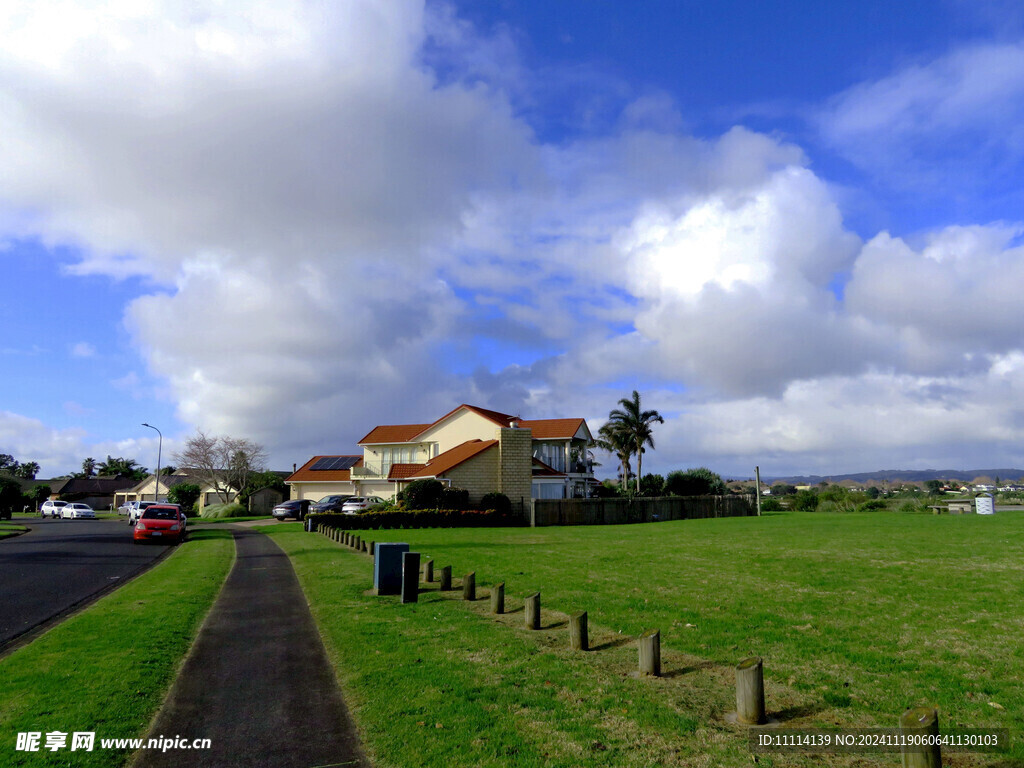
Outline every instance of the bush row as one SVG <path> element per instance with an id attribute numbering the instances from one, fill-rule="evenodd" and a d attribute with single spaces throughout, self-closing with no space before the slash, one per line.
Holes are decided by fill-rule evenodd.
<path id="1" fill-rule="evenodd" d="M 518 526 L 526 524 L 522 517 L 497 510 L 460 510 L 430 509 L 428 510 L 392 510 L 376 512 L 372 511 L 357 515 L 348 515 L 332 513 L 324 514 L 313 514 L 308 517 L 314 526 L 318 524 L 350 530 L 433 528 L 482 527 L 501 527 Z"/>

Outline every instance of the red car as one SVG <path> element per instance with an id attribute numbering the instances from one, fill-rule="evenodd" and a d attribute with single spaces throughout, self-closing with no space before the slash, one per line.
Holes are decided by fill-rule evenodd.
<path id="1" fill-rule="evenodd" d="M 178 544 L 186 538 L 186 517 L 181 511 L 179 506 L 175 504 L 154 504 L 145 509 L 134 528 L 134 543 L 138 544 L 148 541 L 166 541 Z"/>

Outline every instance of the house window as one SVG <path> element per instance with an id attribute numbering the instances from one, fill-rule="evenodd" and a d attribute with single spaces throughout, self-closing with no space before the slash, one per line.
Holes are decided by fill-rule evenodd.
<path id="1" fill-rule="evenodd" d="M 565 466 L 565 456 L 562 444 L 540 443 L 535 446 L 533 456 L 557 471 L 562 472 L 566 471 Z"/>

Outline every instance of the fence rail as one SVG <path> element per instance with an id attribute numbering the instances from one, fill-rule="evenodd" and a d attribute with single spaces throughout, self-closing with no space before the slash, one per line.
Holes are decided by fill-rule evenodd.
<path id="1" fill-rule="evenodd" d="M 726 517 L 756 516 L 756 505 L 753 495 L 731 495 L 727 496 L 714 496 L 616 499 L 574 499 L 534 500 L 530 524 L 535 527 L 555 525 L 594 525 Z"/>

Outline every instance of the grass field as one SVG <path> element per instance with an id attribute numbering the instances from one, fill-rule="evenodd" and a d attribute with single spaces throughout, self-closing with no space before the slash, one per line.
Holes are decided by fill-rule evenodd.
<path id="1" fill-rule="evenodd" d="M 159 565 L 0 661 L 0 766 L 72 765 L 77 766 L 109 766 L 122 764 L 129 754 L 99 749 L 99 739 L 142 736 L 170 686 L 179 665 L 214 600 L 233 561 L 234 549 L 231 532 L 223 530 L 194 531 L 188 540 Z M 16 733 L 31 732 L 61 731 L 70 734 L 76 731 L 96 732 L 96 751 L 15 752 Z"/>
<path id="2" fill-rule="evenodd" d="M 524 631 L 521 610 L 499 621 L 488 616 L 483 599 L 470 606 L 431 590 L 416 607 L 368 596 L 370 561 L 289 524 L 271 532 L 290 552 L 371 750 L 382 766 L 445 765 L 749 765 L 752 761 L 741 732 L 723 720 L 734 701 L 732 666 L 751 653 L 764 657 L 768 709 L 784 726 L 891 727 L 906 706 L 934 704 L 944 727 L 1004 727 L 1019 736 L 1024 725 L 1024 612 L 1024 515 L 1008 513 L 992 517 L 874 514 L 829 515 L 777 513 L 763 517 L 612 527 L 385 531 L 364 537 L 406 542 L 458 576 L 473 569 L 482 597 L 488 584 L 505 580 L 508 608 L 520 609 L 522 596 L 540 589 L 545 608 L 563 612 L 588 610 L 595 652 L 569 653 L 563 615 L 546 613 L 542 632 Z M 664 679 L 638 681 L 628 675 L 636 666 L 635 634 L 649 627 L 661 629 Z M 894 765 L 895 756 L 760 757 L 758 765 Z M 1008 755 L 946 755 L 945 765 L 1024 765 L 1023 742 Z M 411 762 L 403 743 L 423 759 Z"/>

